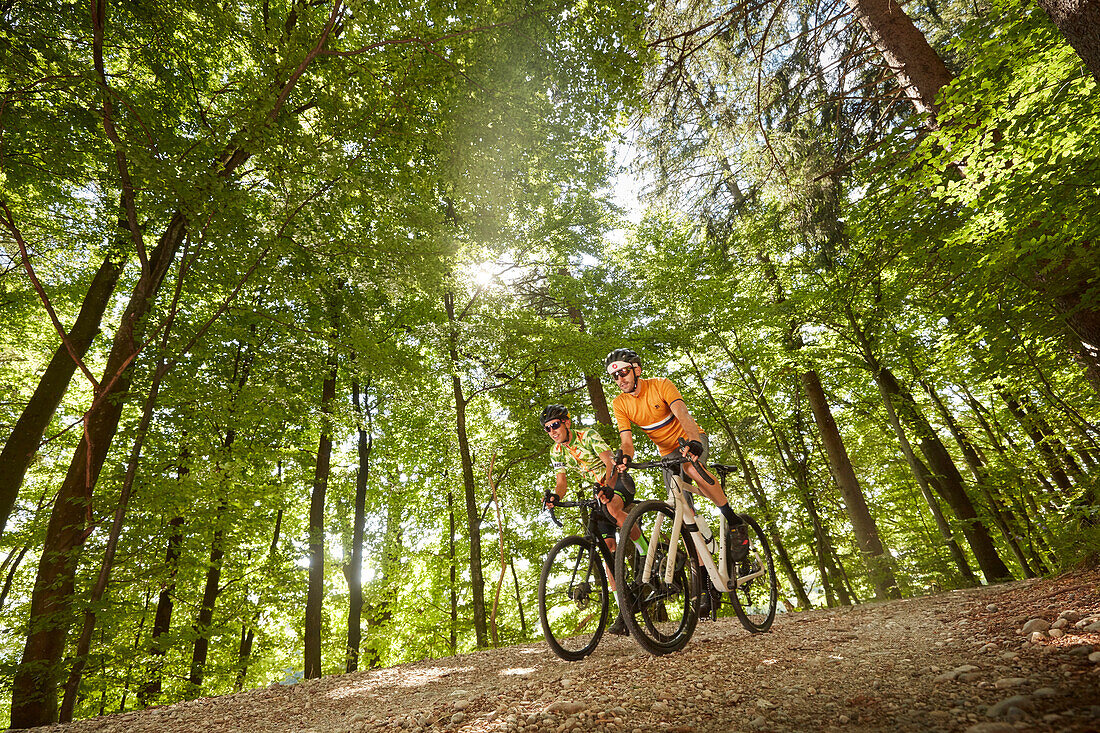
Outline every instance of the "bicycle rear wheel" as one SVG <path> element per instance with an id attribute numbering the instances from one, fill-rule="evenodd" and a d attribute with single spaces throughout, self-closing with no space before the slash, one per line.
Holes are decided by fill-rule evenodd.
<path id="1" fill-rule="evenodd" d="M 766 536 L 756 521 L 746 513 L 739 515 L 748 525 L 749 548 L 747 556 L 733 567 L 740 580 L 737 588 L 729 593 L 737 616 L 744 628 L 753 633 L 762 633 L 769 629 L 775 617 L 778 598 L 778 588 L 770 545 Z"/>
<path id="2" fill-rule="evenodd" d="M 619 606 L 626 625 L 637 643 L 653 655 L 660 655 L 681 650 L 689 642 L 697 623 L 696 603 L 702 587 L 694 548 L 685 532 L 681 530 L 675 544 L 671 544 L 674 515 L 673 508 L 663 501 L 645 501 L 634 508 L 623 523 L 616 559 L 615 574 Z M 639 553 L 628 538 L 637 527 L 652 550 L 650 570 L 646 572 L 647 558 Z M 675 557 L 671 580 L 666 580 L 670 550 L 675 547 Z"/>
<path id="3" fill-rule="evenodd" d="M 552 548 L 545 561 L 541 572 L 538 591 L 539 614 L 545 638 L 553 651 L 561 658 L 571 661 L 583 659 L 594 651 L 606 628 L 610 602 L 607 578 L 599 552 L 590 540 L 577 536 L 571 536 L 562 539 Z"/>

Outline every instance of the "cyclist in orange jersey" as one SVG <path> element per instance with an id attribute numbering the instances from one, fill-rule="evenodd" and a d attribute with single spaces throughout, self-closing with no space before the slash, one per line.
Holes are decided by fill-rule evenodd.
<path id="1" fill-rule="evenodd" d="M 667 378 L 641 378 L 641 359 L 632 349 L 617 349 L 606 355 L 605 366 L 608 374 L 621 390 L 611 403 L 620 434 L 623 457 L 620 466 L 628 468 L 635 452 L 631 424 L 636 425 L 654 441 L 663 457 L 674 455 L 688 456 L 689 452 L 698 459 L 700 467 L 705 465 L 710 441 L 689 412 L 677 387 Z M 736 562 L 745 557 L 748 545 L 747 530 L 743 521 L 731 508 L 720 484 L 709 472 L 690 463 L 681 465 L 686 482 L 695 484 L 699 492 L 713 501 L 725 518 L 733 537 L 729 551 Z M 676 471 L 667 469 L 663 471 L 666 486 L 671 490 L 675 485 Z M 680 437 L 687 441 L 687 447 L 679 447 Z M 700 608 L 701 616 L 709 612 L 709 607 Z M 700 470 L 706 474 L 708 481 L 699 474 Z M 704 593 L 704 600 L 709 601 L 708 595 Z"/>

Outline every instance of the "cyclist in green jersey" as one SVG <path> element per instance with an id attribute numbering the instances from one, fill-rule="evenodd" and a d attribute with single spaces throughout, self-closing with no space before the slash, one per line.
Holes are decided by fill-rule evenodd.
<path id="1" fill-rule="evenodd" d="M 544 504 L 548 508 L 565 498 L 567 491 L 567 473 L 571 470 L 579 475 L 582 480 L 594 482 L 598 487 L 597 495 L 601 503 L 602 515 L 597 518 L 597 531 L 613 554 L 616 548 L 615 533 L 626 518 L 626 507 L 633 503 L 635 491 L 633 479 L 629 474 L 616 471 L 610 448 L 594 428 L 586 430 L 573 429 L 568 409 L 561 405 L 550 405 L 542 411 L 540 419 L 548 435 L 555 442 L 550 451 L 551 463 L 555 473 L 555 489 L 545 491 Z M 624 636 L 627 632 L 621 614 L 607 632 Z M 609 568 L 609 576 L 614 589 L 613 571 Z"/>

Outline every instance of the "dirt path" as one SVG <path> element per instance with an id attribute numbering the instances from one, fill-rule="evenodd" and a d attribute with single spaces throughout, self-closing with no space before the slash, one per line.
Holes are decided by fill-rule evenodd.
<path id="1" fill-rule="evenodd" d="M 733 618 L 702 624 L 684 653 L 652 658 L 628 638 L 605 638 L 591 658 L 575 664 L 558 660 L 543 643 L 537 643 L 268 688 L 36 730 L 109 733 L 262 732 L 339 733 L 409 730 L 518 733 L 584 731 L 633 732 L 826 731 L 1096 731 L 1100 733 L 1100 569 L 1090 569 L 1051 579 L 964 590 L 880 604 L 780 615 L 771 633 L 750 637 Z M 1027 624 L 1056 627 L 1032 637 L 1020 633 Z"/>

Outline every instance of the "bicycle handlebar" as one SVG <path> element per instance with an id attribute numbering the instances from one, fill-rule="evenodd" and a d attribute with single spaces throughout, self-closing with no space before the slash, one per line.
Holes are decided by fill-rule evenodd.
<path id="1" fill-rule="evenodd" d="M 697 470 L 702 478 L 710 485 L 716 484 L 695 455 L 681 456 L 668 456 L 656 460 L 633 464 L 623 470 L 657 468 L 674 468 L 686 463 L 691 463 Z M 620 463 L 623 457 L 621 448 L 615 453 L 616 464 Z M 680 448 L 688 447 L 688 443 L 682 437 L 678 439 Z"/>
<path id="2" fill-rule="evenodd" d="M 670 456 L 658 459 L 640 463 L 631 463 L 627 470 L 657 468 L 674 468 L 690 461 L 688 458 L 681 456 Z"/>
<path id="3" fill-rule="evenodd" d="M 560 508 L 571 508 L 586 507 L 591 508 L 595 507 L 597 503 L 597 499 L 593 498 L 583 499 L 573 501 L 567 501 L 561 500 L 547 510 L 553 522 L 560 528 L 564 526 L 562 522 L 557 517 L 555 513 L 555 509 Z"/>

